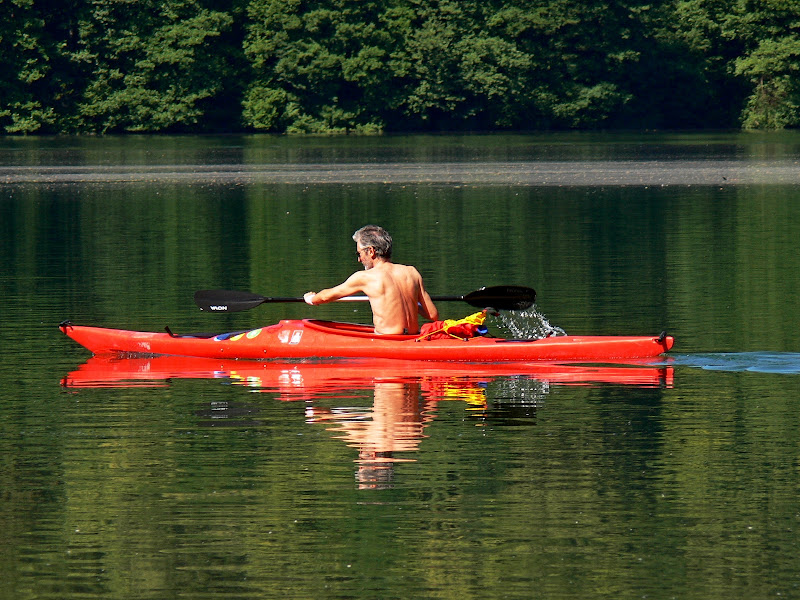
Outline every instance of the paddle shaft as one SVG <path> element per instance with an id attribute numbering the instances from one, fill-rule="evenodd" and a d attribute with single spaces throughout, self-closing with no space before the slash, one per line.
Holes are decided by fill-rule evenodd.
<path id="1" fill-rule="evenodd" d="M 495 286 L 487 288 L 481 288 L 465 295 L 455 296 L 433 296 L 432 300 L 437 302 L 454 301 L 463 301 L 473 306 L 484 308 L 490 307 L 500 310 L 523 310 L 529 307 L 535 302 L 536 292 L 530 288 L 518 286 Z M 202 290 L 195 293 L 195 301 L 201 310 L 213 312 L 236 312 L 254 308 L 264 303 L 291 303 L 306 302 L 302 297 L 266 297 L 247 292 L 224 290 Z M 340 298 L 336 301 L 368 301 L 368 296 L 357 295 Z"/>
<path id="2" fill-rule="evenodd" d="M 302 297 L 261 297 L 257 298 L 253 298 L 253 301 L 257 301 L 261 304 L 266 303 L 302 303 L 306 300 Z M 432 296 L 431 300 L 440 302 L 449 301 L 463 301 L 466 296 Z M 356 295 L 339 298 L 334 302 L 361 301 L 369 301 L 368 297 L 364 295 Z M 226 290 L 217 290 L 221 294 Z M 231 290 L 229 293 L 238 293 Z M 207 290 L 211 292 L 216 290 Z"/>

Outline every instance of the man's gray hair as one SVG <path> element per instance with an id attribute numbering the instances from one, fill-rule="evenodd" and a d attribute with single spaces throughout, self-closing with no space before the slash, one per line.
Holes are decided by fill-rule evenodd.
<path id="1" fill-rule="evenodd" d="M 376 256 L 390 261 L 392 254 L 392 237 L 386 230 L 379 226 L 375 225 L 367 225 L 357 230 L 353 235 L 353 239 L 356 243 L 360 243 L 362 247 L 372 247 L 375 251 Z"/>

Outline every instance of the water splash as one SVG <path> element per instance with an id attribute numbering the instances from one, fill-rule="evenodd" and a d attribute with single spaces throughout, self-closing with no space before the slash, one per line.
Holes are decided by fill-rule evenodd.
<path id="1" fill-rule="evenodd" d="M 498 326 L 503 332 L 503 336 L 515 339 L 540 339 L 555 336 L 562 336 L 567 335 L 563 329 L 552 325 L 549 321 L 534 305 L 530 308 L 523 311 L 517 311 L 503 312 L 500 314 Z"/>

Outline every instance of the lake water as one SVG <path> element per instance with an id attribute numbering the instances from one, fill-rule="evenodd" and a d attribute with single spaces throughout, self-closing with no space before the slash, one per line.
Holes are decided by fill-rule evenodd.
<path id="1" fill-rule="evenodd" d="M 445 136 L 292 139 L 265 136 L 0 139 L 0 263 L 2 371 L 0 382 L 0 599 L 142 598 L 800 598 L 800 349 L 800 133 L 769 134 L 720 134 Z M 529 285 L 539 292 L 535 310 L 512 316 L 515 327 L 533 327 L 542 318 L 571 334 L 672 334 L 678 342 L 670 355 L 643 365 L 543 365 L 526 369 L 346 363 L 178 363 L 163 357 L 106 362 L 93 357 L 59 333 L 59 321 L 146 330 L 229 331 L 304 316 L 370 322 L 368 306 L 269 304 L 238 314 L 201 314 L 191 301 L 195 289 L 243 289 L 271 296 L 295 296 L 339 282 L 358 268 L 351 233 L 371 221 L 393 232 L 396 260 L 417 265 L 433 295 L 462 294 L 486 285 Z M 446 318 L 466 316 L 472 307 L 450 302 L 438 306 Z"/>

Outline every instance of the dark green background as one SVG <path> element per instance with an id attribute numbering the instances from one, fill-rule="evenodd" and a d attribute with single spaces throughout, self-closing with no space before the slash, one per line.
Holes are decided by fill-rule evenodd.
<path id="1" fill-rule="evenodd" d="M 354 3 L 343 0 L 136 0 L 76 0 L 50 1 L 4 0 L 0 32 L 0 130 L 8 134 L 190 132 L 360 133 L 388 132 L 679 129 L 778 129 L 800 126 L 798 71 L 800 7 L 792 1 L 696 0 L 371 0 Z"/>

